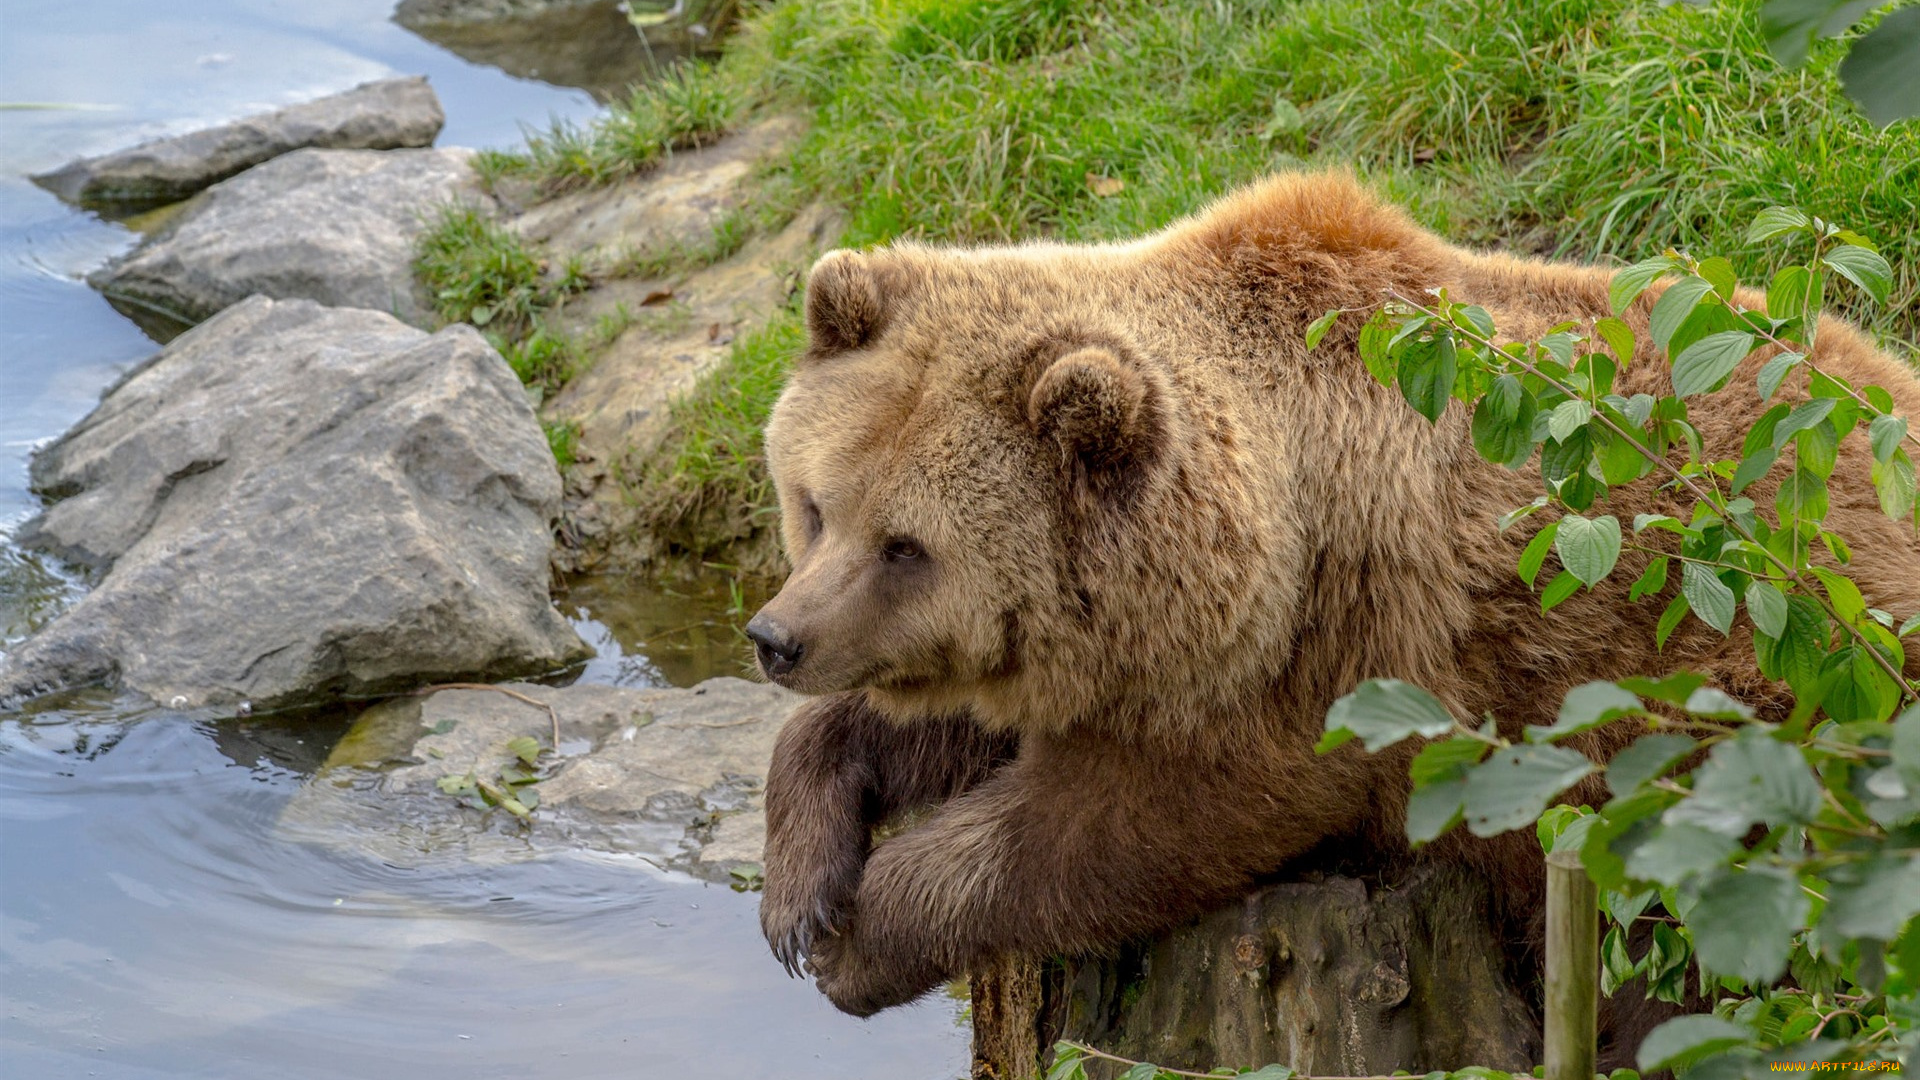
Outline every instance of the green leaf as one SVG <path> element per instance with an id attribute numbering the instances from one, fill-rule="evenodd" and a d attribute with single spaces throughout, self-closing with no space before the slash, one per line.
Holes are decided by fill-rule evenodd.
<path id="1" fill-rule="evenodd" d="M 1529 542 L 1523 550 L 1518 563 L 1519 576 L 1531 589 L 1548 552 L 1552 548 L 1561 524 L 1557 521 L 1541 529 Z"/>
<path id="2" fill-rule="evenodd" d="M 1804 266 L 1788 265 L 1775 274 L 1768 287 L 1766 301 L 1767 314 L 1773 319 L 1782 320 L 1801 317 L 1804 313 L 1806 300 L 1811 283 L 1811 274 Z"/>
<path id="3" fill-rule="evenodd" d="M 1485 741 L 1466 735 L 1457 735 L 1451 738 L 1436 739 L 1427 743 L 1415 757 L 1409 767 L 1409 773 L 1414 784 L 1418 787 L 1464 777 L 1467 768 L 1479 762 L 1490 748 Z"/>
<path id="4" fill-rule="evenodd" d="M 472 774 L 441 776 L 436 782 L 437 789 L 448 795 L 459 796 L 471 794 L 475 791 L 475 779 Z"/>
<path id="5" fill-rule="evenodd" d="M 1663 649 L 1666 641 L 1691 609 L 1686 593 L 1682 591 L 1673 597 L 1659 619 L 1656 628 L 1656 648 Z"/>
<path id="6" fill-rule="evenodd" d="M 1777 644 L 1762 636 L 1755 641 L 1763 672 L 1770 677 L 1783 679 L 1800 695 L 1810 694 L 1817 685 L 1827 649 L 1826 635 L 1827 617 L 1823 609 L 1807 597 L 1792 596 L 1788 598 L 1788 626 Z"/>
<path id="7" fill-rule="evenodd" d="M 1616 754 L 1609 762 L 1606 777 L 1610 790 L 1615 797 L 1626 797 L 1642 784 L 1661 776 L 1671 767 L 1695 751 L 1698 744 L 1688 736 L 1671 733 L 1656 733 L 1643 736 Z"/>
<path id="8" fill-rule="evenodd" d="M 1812 572 L 1821 582 L 1835 611 L 1844 619 L 1855 622 L 1867 609 L 1867 604 L 1857 585 L 1849 577 L 1823 567 L 1813 567 Z"/>
<path id="9" fill-rule="evenodd" d="M 1643 698 L 1652 698 L 1682 706 L 1698 688 L 1706 683 L 1706 677 L 1697 673 L 1681 671 L 1656 679 L 1640 676 L 1631 676 L 1616 680 L 1625 688 Z"/>
<path id="10" fill-rule="evenodd" d="M 1906 451 L 1901 448 L 1887 463 L 1875 462 L 1872 468 L 1872 479 L 1882 510 L 1890 519 L 1901 520 L 1907 518 L 1913 511 L 1916 499 L 1916 478 L 1914 466 Z"/>
<path id="11" fill-rule="evenodd" d="M 490 323 L 494 315 L 494 309 L 487 305 L 476 305 L 470 311 L 468 320 L 474 327 L 482 327 Z"/>
<path id="12" fill-rule="evenodd" d="M 1753 983 L 1768 984 L 1784 975 L 1794 936 L 1805 924 L 1811 903 L 1795 875 L 1768 867 L 1752 867 L 1714 877 L 1701 887 L 1698 901 L 1686 919 L 1693 936 L 1695 953 L 1702 967 L 1718 974 L 1736 976 Z"/>
<path id="13" fill-rule="evenodd" d="M 1735 611 L 1736 599 L 1731 589 L 1720 581 L 1712 569 L 1692 562 L 1683 565 L 1682 590 L 1692 609 L 1703 621 L 1725 635 L 1729 634 Z"/>
<path id="14" fill-rule="evenodd" d="M 1788 373 L 1805 359 L 1804 354 L 1784 351 L 1775 354 L 1765 362 L 1757 376 L 1757 387 L 1763 400 L 1771 399 Z"/>
<path id="15" fill-rule="evenodd" d="M 1415 789 L 1408 798 L 1406 828 L 1409 841 L 1416 846 L 1430 842 L 1447 832 L 1463 818 L 1466 783 L 1463 767 L 1459 778 L 1433 782 Z"/>
<path id="16" fill-rule="evenodd" d="M 1791 231 L 1808 228 L 1810 221 L 1801 210 L 1790 207 L 1773 206 L 1763 210 L 1756 216 L 1747 233 L 1745 243 L 1749 245 L 1767 240 Z"/>
<path id="17" fill-rule="evenodd" d="M 1317 347 L 1319 343 L 1338 318 L 1340 311 L 1336 309 L 1327 311 L 1311 323 L 1306 331 L 1305 340 L 1306 348 L 1310 351 Z"/>
<path id="18" fill-rule="evenodd" d="M 1751 1036 L 1747 1028 L 1709 1014 L 1679 1016 L 1667 1021 L 1651 1031 L 1641 1043 L 1637 1056 L 1637 1063 L 1642 1071 L 1668 1070 L 1694 1063 L 1710 1055 L 1746 1044 Z"/>
<path id="19" fill-rule="evenodd" d="M 1888 940 L 1896 937 L 1907 920 L 1920 913 L 1920 858 L 1890 854 L 1881 854 L 1867 860 L 1843 863 L 1828 871 L 1828 904 L 1820 922 L 1823 929 L 1846 937 Z"/>
<path id="20" fill-rule="evenodd" d="M 1593 762 L 1580 753 L 1552 745 L 1526 744 L 1500 749 L 1468 773 L 1466 780 L 1465 817 L 1470 831 L 1479 836 L 1491 836 L 1531 825 L 1555 796 L 1596 769 Z"/>
<path id="21" fill-rule="evenodd" d="M 1594 327 L 1595 332 L 1605 343 L 1613 353 L 1619 365 L 1623 369 L 1630 365 L 1634 357 L 1635 347 L 1635 337 L 1630 327 L 1620 318 L 1608 316 L 1596 320 Z"/>
<path id="22" fill-rule="evenodd" d="M 1586 425 L 1592 414 L 1591 408 L 1585 401 L 1578 399 L 1569 399 L 1554 408 L 1549 415 L 1548 431 L 1552 438 L 1563 443 L 1576 431 Z"/>
<path id="23" fill-rule="evenodd" d="M 1704 764 L 1694 772 L 1693 794 L 1667 811 L 1663 818 L 1667 824 L 1690 823 L 1739 838 L 1754 824 L 1802 824 L 1813 819 L 1820 806 L 1819 788 L 1807 763 L 1797 748 L 1773 739 L 1760 727 L 1748 726 L 1715 747 Z"/>
<path id="24" fill-rule="evenodd" d="M 1688 697 L 1682 708 L 1694 716 L 1711 719 L 1735 721 L 1753 720 L 1755 716 L 1754 709 L 1716 688 L 1702 686 L 1693 691 Z"/>
<path id="25" fill-rule="evenodd" d="M 1486 461 L 1516 469 L 1524 465 L 1531 455 L 1534 444 L 1532 431 L 1538 408 L 1535 398 L 1512 375 L 1502 375 L 1475 407 L 1472 425 L 1472 435 L 1476 449 Z"/>
<path id="26" fill-rule="evenodd" d="M 1882 414 L 1873 419 L 1869 428 L 1869 441 L 1877 460 L 1884 463 L 1889 460 L 1907 434 L 1908 428 L 1906 418 L 1890 414 Z"/>
<path id="27" fill-rule="evenodd" d="M 1743 458 L 1732 477 L 1729 490 L 1731 494 L 1738 495 L 1751 485 L 1766 476 L 1778 459 L 1778 451 L 1769 447 L 1763 447 L 1758 451 Z"/>
<path id="28" fill-rule="evenodd" d="M 1716 390 L 1722 386 L 1738 366 L 1753 350 L 1755 339 L 1753 334 L 1740 331 L 1725 331 L 1705 336 L 1689 345 L 1673 360 L 1673 391 L 1682 398 Z"/>
<path id="29" fill-rule="evenodd" d="M 1665 256 L 1657 256 L 1632 265 L 1615 273 L 1610 283 L 1609 298 L 1612 311 L 1615 316 L 1620 315 L 1647 287 L 1674 268 L 1674 260 Z"/>
<path id="30" fill-rule="evenodd" d="M 1078 1046 L 1062 1041 L 1054 1045 L 1054 1061 L 1046 1075 L 1046 1080 L 1086 1080 L 1083 1058 L 1083 1052 Z"/>
<path id="31" fill-rule="evenodd" d="M 1801 403 L 1793 407 L 1786 416 L 1775 424 L 1772 434 L 1772 445 L 1776 450 L 1782 448 L 1794 435 L 1815 427 L 1827 418 L 1837 404 L 1835 398 L 1817 397 Z"/>
<path id="32" fill-rule="evenodd" d="M 1541 598 L 1541 610 L 1543 614 L 1551 610 L 1572 596 L 1580 587 L 1580 580 L 1569 571 L 1563 569 L 1548 585 L 1543 591 Z"/>
<path id="33" fill-rule="evenodd" d="M 1626 871 L 1635 880 L 1655 882 L 1666 887 L 1676 886 L 1694 877 L 1717 869 L 1740 847 L 1738 839 L 1685 822 L 1658 828 L 1646 839 L 1633 847 L 1625 856 Z"/>
<path id="34" fill-rule="evenodd" d="M 1495 327 L 1492 317 L 1485 308 L 1479 305 L 1467 305 L 1459 309 L 1458 314 L 1466 320 L 1479 335 L 1490 338 L 1494 335 Z"/>
<path id="35" fill-rule="evenodd" d="M 1630 601 L 1636 602 L 1646 596 L 1656 594 L 1665 588 L 1667 580 L 1669 560 L 1665 555 L 1651 559 L 1642 574 L 1631 587 L 1629 597 Z"/>
<path id="36" fill-rule="evenodd" d="M 1456 374 L 1456 354 L 1451 335 L 1443 334 L 1431 341 L 1410 343 L 1400 357 L 1399 380 L 1402 393 L 1407 403 L 1431 422 L 1437 421 L 1449 401 Z"/>
<path id="37" fill-rule="evenodd" d="M 1798 518 L 1806 520 L 1824 520 L 1828 510 L 1828 492 L 1825 480 L 1815 472 L 1796 466 L 1781 485 L 1776 495 L 1776 507 L 1783 518 Z"/>
<path id="38" fill-rule="evenodd" d="M 1396 679 L 1372 679 L 1364 682 L 1353 692 L 1337 700 L 1327 713 L 1326 733 L 1315 750 L 1323 753 L 1357 736 L 1370 753 L 1413 736 L 1433 737 L 1453 731 L 1454 719 L 1441 702 L 1425 689 Z"/>
<path id="39" fill-rule="evenodd" d="M 1383 386 L 1391 386 L 1395 381 L 1397 365 L 1387 345 L 1393 336 L 1393 328 L 1383 313 L 1378 313 L 1363 324 L 1359 337 L 1359 347 L 1364 364 L 1371 375 Z"/>
<path id="40" fill-rule="evenodd" d="M 1877 253 L 1866 248 L 1847 245 L 1833 248 L 1822 257 L 1822 263 L 1848 279 L 1869 294 L 1876 303 L 1886 304 L 1892 281 L 1892 270 L 1886 260 Z"/>
<path id="41" fill-rule="evenodd" d="M 1294 1070 L 1286 1066 L 1278 1064 L 1269 1064 L 1253 1072 L 1240 1074 L 1237 1080 L 1290 1080 L 1295 1074 Z"/>
<path id="42" fill-rule="evenodd" d="M 1122 1075 L 1122 1080 L 1156 1080 L 1161 1071 L 1157 1065 L 1147 1062 L 1140 1062 L 1135 1064 Z"/>
<path id="43" fill-rule="evenodd" d="M 1842 723 L 1860 720 L 1881 720 L 1890 715 L 1899 702 L 1899 688 L 1881 668 L 1867 649 L 1857 645 L 1848 645 L 1829 655 L 1822 666 L 1821 682 L 1827 688 L 1820 704 L 1831 718 Z"/>
<path id="44" fill-rule="evenodd" d="M 1786 630 L 1788 615 L 1787 597 L 1778 589 L 1767 582 L 1753 581 L 1746 590 L 1745 599 L 1749 614 L 1759 632 L 1769 638 L 1778 640 Z"/>
<path id="45" fill-rule="evenodd" d="M 522 736 L 511 740 L 505 745 L 508 751 L 523 762 L 530 766 L 536 763 L 542 748 L 536 740 L 530 737 Z"/>
<path id="46" fill-rule="evenodd" d="M 1611 514 L 1595 519 L 1588 519 L 1575 514 L 1566 514 L 1560 520 L 1555 549 L 1567 571 L 1590 587 L 1610 574 L 1617 562 L 1622 542 L 1619 520 Z"/>
<path id="47" fill-rule="evenodd" d="M 1657 347 L 1666 348 L 1673 337 L 1703 297 L 1713 289 L 1707 280 L 1695 277 L 1687 277 L 1675 282 L 1664 291 L 1653 307 L 1650 323 L 1651 337 Z"/>
<path id="48" fill-rule="evenodd" d="M 1528 726 L 1525 737 L 1531 742 L 1549 742 L 1596 727 L 1619 717 L 1640 712 L 1643 707 L 1638 697 L 1613 682 L 1605 681 L 1592 681 L 1573 688 L 1564 698 L 1554 723 L 1550 726 Z"/>
<path id="49" fill-rule="evenodd" d="M 1715 255 L 1699 262 L 1696 272 L 1703 278 L 1710 282 L 1714 289 L 1723 300 L 1730 300 L 1738 284 L 1738 278 L 1731 261 L 1724 257 Z"/>

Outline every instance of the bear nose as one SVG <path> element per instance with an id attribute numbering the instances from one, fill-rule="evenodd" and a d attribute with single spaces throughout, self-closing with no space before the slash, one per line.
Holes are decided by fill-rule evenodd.
<path id="1" fill-rule="evenodd" d="M 805 648 L 783 628 L 762 613 L 756 615 L 747 625 L 745 633 L 755 645 L 758 662 L 767 676 L 776 678 L 790 673 L 801 660 Z"/>

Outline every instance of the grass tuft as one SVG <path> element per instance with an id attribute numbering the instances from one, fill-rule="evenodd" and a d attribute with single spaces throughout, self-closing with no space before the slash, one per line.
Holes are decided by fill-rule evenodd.
<path id="1" fill-rule="evenodd" d="M 670 432 L 660 452 L 637 480 L 635 497 L 662 534 L 670 534 L 700 557 L 713 554 L 721 541 L 745 538 L 768 525 L 774 494 L 765 466 L 762 432 L 772 405 L 784 383 L 792 358 L 805 344 L 804 320 L 796 306 L 779 310 L 765 325 L 734 340 L 724 361 L 690 394 L 673 405 Z"/>
<path id="2" fill-rule="evenodd" d="M 585 126 L 558 119 L 544 133 L 528 132 L 525 149 L 517 152 L 486 151 L 475 160 L 482 182 L 491 185 L 508 176 L 531 178 L 548 194 L 616 181 L 649 169 L 672 152 L 711 144 L 727 131 L 738 109 L 738 92 L 714 65 L 687 61 L 654 80 L 634 87 L 626 99 L 613 104 L 606 115 Z"/>

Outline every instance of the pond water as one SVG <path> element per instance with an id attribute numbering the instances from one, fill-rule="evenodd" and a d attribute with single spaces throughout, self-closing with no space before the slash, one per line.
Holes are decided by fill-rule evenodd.
<path id="1" fill-rule="evenodd" d="M 786 979 L 758 937 L 754 896 L 663 874 L 637 860 L 583 855 L 487 866 L 427 855 L 405 866 L 284 838 L 278 816 L 354 719 L 349 710 L 263 718 L 176 713 L 105 693 L 81 693 L 0 718 L 0 1068 L 9 1077 L 633 1076 L 952 1077 L 965 1071 L 967 1037 L 955 1002 L 938 999 L 863 1023 L 837 1014 L 809 986 Z M 511 145 L 523 124 L 589 116 L 597 107 L 588 91 L 507 75 L 534 70 L 606 93 L 608 61 L 567 66 L 490 51 L 474 64 L 391 23 L 391 0 L 6 0 L 0 23 L 0 638 L 14 641 L 80 595 L 86 583 L 4 541 L 38 506 L 24 484 L 29 452 L 86 413 L 110 379 L 155 347 L 79 279 L 135 239 L 128 226 L 68 209 L 23 178 L 65 160 L 320 95 L 388 74 L 427 73 L 449 114 L 441 145 Z M 624 582 L 582 581 L 561 597 L 561 607 L 600 652 L 581 678 L 625 685 L 680 685 L 739 670 L 745 658 L 727 612 L 752 606 L 720 583 L 647 591 Z"/>

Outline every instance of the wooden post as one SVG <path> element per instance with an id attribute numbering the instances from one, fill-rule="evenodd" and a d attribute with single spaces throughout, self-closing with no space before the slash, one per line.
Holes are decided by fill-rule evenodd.
<path id="1" fill-rule="evenodd" d="M 1544 1054 L 1546 1080 L 1593 1080 L 1596 1068 L 1597 1012 L 1599 981 L 1599 946 L 1597 888 L 1584 870 L 1576 851 L 1551 853 L 1547 858 L 1545 1009 Z"/>

